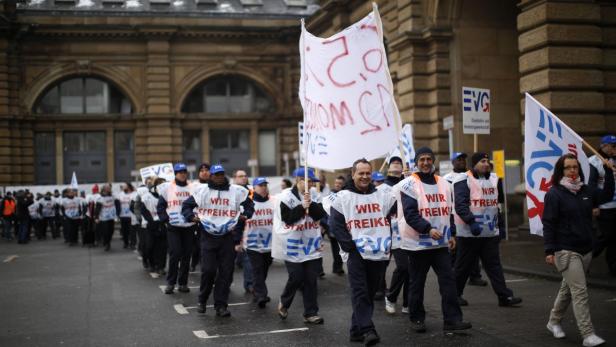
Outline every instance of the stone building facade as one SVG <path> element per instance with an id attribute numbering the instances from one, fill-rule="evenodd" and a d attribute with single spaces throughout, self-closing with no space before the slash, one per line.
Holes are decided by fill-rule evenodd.
<path id="1" fill-rule="evenodd" d="M 87 166 L 86 181 L 125 180 L 132 169 L 154 163 L 182 160 L 197 164 L 201 161 L 221 161 L 232 167 L 245 167 L 247 159 L 257 159 L 256 174 L 284 174 L 284 158 L 297 150 L 297 121 L 301 120 L 301 108 L 297 99 L 299 18 L 307 18 L 308 30 L 325 38 L 365 16 L 372 8 L 371 1 L 347 0 L 296 1 L 292 0 L 33 0 L 24 3 L 4 0 L 0 26 L 0 184 L 67 183 L 73 168 Z M 377 0 L 384 27 L 389 64 L 403 121 L 413 123 L 416 145 L 429 145 L 443 157 L 448 153 L 447 134 L 442 127 L 442 118 L 454 115 L 455 150 L 472 151 L 472 136 L 462 134 L 461 86 L 491 89 L 491 134 L 478 137 L 480 150 L 506 149 L 508 159 L 522 159 L 523 92 L 529 92 L 593 144 L 605 132 L 616 132 L 616 1 L 600 0 Z"/>

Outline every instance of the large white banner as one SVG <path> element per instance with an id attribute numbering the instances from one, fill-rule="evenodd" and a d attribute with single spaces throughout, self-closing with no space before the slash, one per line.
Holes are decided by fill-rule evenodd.
<path id="1" fill-rule="evenodd" d="M 376 6 L 373 12 L 361 20 L 342 31 L 328 38 L 319 38 L 307 32 L 303 24 L 300 41 L 301 73 L 299 96 L 304 111 L 305 141 L 308 165 L 314 167 L 327 170 L 349 168 L 355 160 L 364 157 L 370 160 L 382 157 L 396 145 L 398 136 L 396 128 L 401 124 L 393 92 L 393 86 L 390 75 L 383 43 L 382 26 Z"/>
<path id="2" fill-rule="evenodd" d="M 525 103 L 525 163 L 524 167 L 526 182 L 526 193 L 530 230 L 531 234 L 543 235 L 543 228 L 541 220 L 544 208 L 544 196 L 551 186 L 551 182 L 554 166 L 559 157 L 567 153 L 574 153 L 580 162 L 586 182 L 589 176 L 589 167 L 588 158 L 582 148 L 582 138 L 571 129 L 551 112 L 526 92 Z"/>
<path id="3" fill-rule="evenodd" d="M 402 146 L 407 167 L 412 170 L 415 164 L 414 162 L 415 152 L 413 141 L 413 132 L 411 124 L 405 124 L 402 129 L 400 136 L 400 142 Z M 386 161 L 388 164 L 391 157 L 396 156 L 402 158 L 400 151 L 400 146 L 396 142 L 396 146 L 391 150 L 386 158 Z"/>
<path id="4" fill-rule="evenodd" d="M 170 163 L 161 163 L 163 164 L 158 164 L 139 169 L 143 184 L 145 184 L 145 180 L 149 177 L 154 176 L 166 179 L 169 182 L 173 181 L 175 177 L 173 169 L 173 165 Z"/>

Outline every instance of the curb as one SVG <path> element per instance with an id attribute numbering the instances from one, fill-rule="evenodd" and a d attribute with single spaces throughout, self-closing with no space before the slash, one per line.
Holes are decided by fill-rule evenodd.
<path id="1" fill-rule="evenodd" d="M 562 279 L 562 277 L 556 274 L 542 271 L 531 270 L 529 269 L 510 266 L 503 265 L 502 267 L 504 272 L 512 274 L 547 279 L 547 280 L 560 282 Z M 612 281 L 600 279 L 592 278 L 587 278 L 587 284 L 589 287 L 612 290 L 616 289 L 616 281 Z"/>

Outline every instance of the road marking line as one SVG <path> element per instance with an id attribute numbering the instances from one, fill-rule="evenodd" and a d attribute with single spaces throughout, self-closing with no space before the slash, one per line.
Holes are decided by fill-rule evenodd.
<path id="1" fill-rule="evenodd" d="M 163 293 L 164 293 L 166 286 L 167 285 L 160 285 L 159 287 Z M 187 288 L 192 289 L 199 289 L 199 286 L 190 286 Z M 177 290 L 177 288 L 174 289 Z"/>
<path id="2" fill-rule="evenodd" d="M 17 257 L 18 259 L 18 255 L 12 255 L 8 256 L 8 257 L 4 259 L 3 263 L 8 263 L 16 259 Z"/>
<path id="3" fill-rule="evenodd" d="M 308 331 L 309 330 L 306 326 L 302 328 L 286 329 L 279 330 L 275 330 L 259 332 L 253 332 L 243 333 L 224 335 L 211 335 L 207 334 L 207 332 L 203 330 L 193 331 L 193 334 L 197 337 L 203 339 L 221 338 L 226 337 L 231 337 L 252 336 L 257 335 L 274 334 L 292 332 Z"/>
<path id="4" fill-rule="evenodd" d="M 252 302 L 242 302 L 238 303 L 231 303 L 227 305 L 229 306 L 236 306 L 247 305 L 251 303 Z M 197 306 L 184 306 L 184 308 L 188 310 L 191 309 L 195 309 L 199 307 Z M 213 305 L 207 305 L 206 308 L 212 308 L 215 306 Z"/>
<path id="5" fill-rule="evenodd" d="M 151 272 L 149 273 L 152 278 L 156 279 L 160 277 L 160 275 L 159 274 L 154 272 Z"/>
<path id="6" fill-rule="evenodd" d="M 178 314 L 183 315 L 189 314 L 188 310 L 184 306 L 183 304 L 176 304 L 175 306 L 174 304 L 174 308 Z"/>
<path id="7" fill-rule="evenodd" d="M 521 282 L 528 281 L 528 279 L 512 279 L 504 281 L 508 283 L 517 282 Z"/>
<path id="8" fill-rule="evenodd" d="M 614 298 L 606 300 L 606 302 L 616 302 L 616 298 Z"/>

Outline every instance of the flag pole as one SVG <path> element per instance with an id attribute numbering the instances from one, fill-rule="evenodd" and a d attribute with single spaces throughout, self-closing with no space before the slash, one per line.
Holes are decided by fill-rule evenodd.
<path id="1" fill-rule="evenodd" d="M 303 136 L 304 142 L 303 144 L 304 148 L 299 150 L 304 150 L 304 195 L 307 191 L 309 194 L 308 173 L 308 146 L 306 134 L 307 123 L 305 121 L 305 114 L 304 119 Z M 301 42 L 301 53 L 300 57 L 302 61 L 301 62 L 301 66 L 304 67 L 305 43 L 304 35 L 305 27 L 305 21 L 303 17 L 301 20 L 301 30 L 302 30 L 300 38 Z M 305 87 L 305 79 L 303 75 L 302 77 L 304 85 L 303 91 L 304 93 L 304 99 L 305 97 L 306 90 Z M 305 210 L 306 214 L 308 214 L 308 209 Z M 301 200 L 303 201 L 303 196 Z"/>
<path id="2" fill-rule="evenodd" d="M 379 170 L 379 172 L 382 172 L 384 169 L 387 163 L 387 158 L 384 158 L 383 162 Z"/>

